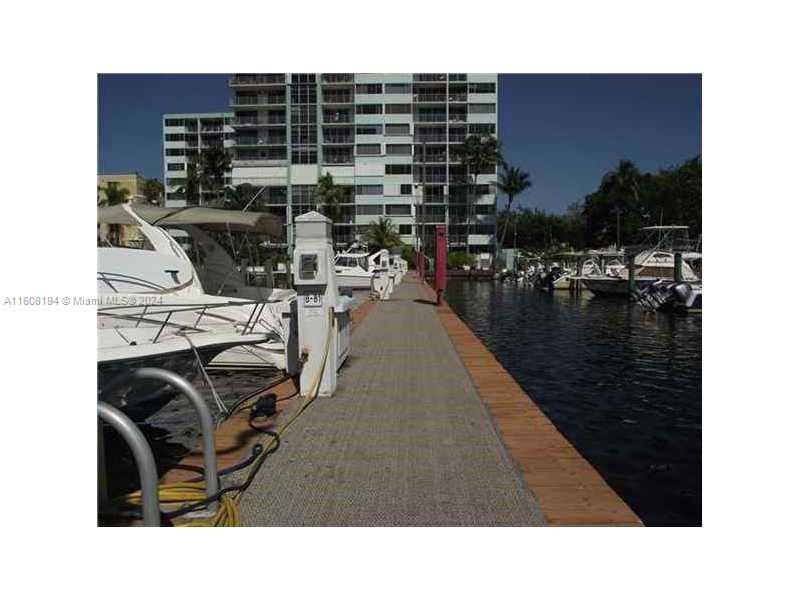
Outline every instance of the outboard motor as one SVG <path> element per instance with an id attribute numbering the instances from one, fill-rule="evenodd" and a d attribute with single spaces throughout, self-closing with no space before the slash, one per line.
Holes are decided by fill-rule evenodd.
<path id="1" fill-rule="evenodd" d="M 685 282 L 674 284 L 671 288 L 672 293 L 676 296 L 678 300 L 685 305 L 687 304 L 692 292 L 691 286 Z"/>

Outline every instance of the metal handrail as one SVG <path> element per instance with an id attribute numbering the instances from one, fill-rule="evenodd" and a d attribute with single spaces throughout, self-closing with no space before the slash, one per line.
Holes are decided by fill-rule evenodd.
<path id="1" fill-rule="evenodd" d="M 136 463 L 141 485 L 142 507 L 144 527 L 160 527 L 160 514 L 158 492 L 158 478 L 155 460 L 149 445 L 145 437 L 133 421 L 118 409 L 105 402 L 99 401 L 97 407 L 97 413 L 99 418 L 113 427 L 125 441 L 131 450 Z"/>
<path id="2" fill-rule="evenodd" d="M 101 397 L 107 397 L 107 395 L 121 386 L 135 380 L 155 380 L 163 382 L 185 395 L 189 400 L 198 416 L 200 422 L 203 445 L 204 474 L 206 491 L 206 497 L 211 497 L 219 491 L 219 480 L 217 474 L 217 466 L 215 449 L 214 424 L 210 410 L 200 394 L 187 380 L 173 372 L 159 368 L 143 367 L 130 372 L 122 373 L 112 380 L 101 392 Z M 210 510 L 216 512 L 217 502 L 208 504 Z"/>

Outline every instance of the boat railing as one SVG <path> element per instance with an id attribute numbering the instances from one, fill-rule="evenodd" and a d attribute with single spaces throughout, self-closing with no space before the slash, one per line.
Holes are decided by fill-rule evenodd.
<path id="1" fill-rule="evenodd" d="M 100 305 L 97 309 L 98 316 L 102 316 L 131 321 L 136 329 L 143 324 L 160 327 L 151 343 L 156 343 L 168 325 L 183 331 L 192 331 L 201 332 L 205 330 L 199 324 L 209 310 L 239 306 L 252 306 L 247 320 L 241 330 L 240 335 L 244 336 L 253 333 L 266 306 L 270 302 L 266 301 L 243 300 L 245 301 L 229 301 L 217 303 L 180 303 L 158 304 L 143 302 L 139 304 L 126 304 Z M 182 323 L 172 322 L 173 315 L 188 312 L 197 312 L 197 318 L 192 326 Z M 226 318 L 219 315 L 213 315 L 217 320 Z M 230 321 L 235 326 L 235 320 L 225 319 Z"/>

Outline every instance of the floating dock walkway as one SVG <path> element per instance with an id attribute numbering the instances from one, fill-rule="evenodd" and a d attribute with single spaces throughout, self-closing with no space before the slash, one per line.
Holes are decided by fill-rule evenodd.
<path id="1" fill-rule="evenodd" d="M 410 273 L 388 301 L 366 303 L 355 311 L 351 355 L 340 372 L 336 395 L 318 398 L 282 435 L 279 450 L 268 457 L 240 501 L 243 526 L 439 526 L 642 525 L 641 521 L 583 457 L 565 439 L 501 365 L 446 303 L 436 307 L 434 292 Z M 220 468 L 239 461 L 258 436 L 249 426 L 244 412 L 225 422 L 216 435 Z M 279 413 L 265 424 L 278 423 L 301 402 L 291 381 L 277 387 Z M 185 480 L 187 472 L 179 467 L 166 474 L 162 481 Z M 187 456 L 186 464 L 198 464 L 199 454 Z"/>

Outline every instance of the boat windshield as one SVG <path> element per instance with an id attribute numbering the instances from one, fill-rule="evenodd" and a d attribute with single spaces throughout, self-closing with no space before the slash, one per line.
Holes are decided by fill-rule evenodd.
<path id="1" fill-rule="evenodd" d="M 104 247 L 123 248 L 154 251 L 155 249 L 149 239 L 145 236 L 140 227 L 135 225 L 103 224 L 98 224 L 97 231 L 97 248 Z"/>
<path id="2" fill-rule="evenodd" d="M 365 271 L 367 271 L 367 262 L 366 257 L 349 256 L 345 255 L 341 255 L 336 257 L 335 262 L 335 266 L 343 267 L 360 268 Z"/>

